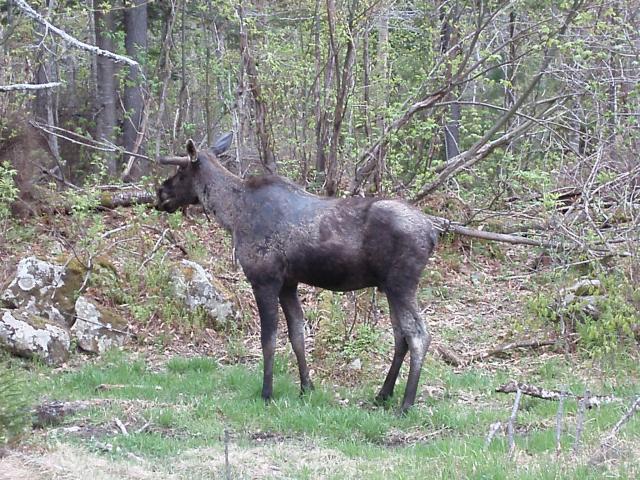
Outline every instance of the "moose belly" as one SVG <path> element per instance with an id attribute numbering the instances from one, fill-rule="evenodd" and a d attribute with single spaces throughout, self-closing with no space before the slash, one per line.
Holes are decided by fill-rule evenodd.
<path id="1" fill-rule="evenodd" d="M 335 291 L 350 291 L 377 285 L 377 278 L 371 270 L 367 259 L 359 255 L 342 253 L 340 246 L 336 245 L 331 248 L 323 249 L 319 251 L 308 252 L 303 256 L 295 259 L 289 266 L 288 276 L 289 280 Z"/>

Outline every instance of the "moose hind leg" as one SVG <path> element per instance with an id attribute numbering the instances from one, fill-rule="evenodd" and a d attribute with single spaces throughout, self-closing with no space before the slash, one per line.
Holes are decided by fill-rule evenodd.
<path id="1" fill-rule="evenodd" d="M 287 322 L 288 334 L 293 350 L 297 360 L 300 378 L 301 389 L 302 393 L 313 389 L 313 385 L 310 379 L 309 369 L 306 361 L 305 352 L 304 325 L 304 315 L 297 293 L 297 286 L 290 287 L 284 286 L 280 293 L 280 302 Z"/>
<path id="2" fill-rule="evenodd" d="M 400 409 L 401 412 L 406 412 L 415 402 L 419 380 L 424 359 L 430 343 L 431 337 L 427 331 L 424 323 L 417 311 L 416 303 L 413 295 L 396 295 L 387 293 L 390 306 L 390 310 L 394 313 L 399 328 L 407 344 L 410 355 L 410 365 L 408 378 L 403 400 Z"/>
<path id="3" fill-rule="evenodd" d="M 394 334 L 394 356 L 389 370 L 382 387 L 375 399 L 375 402 L 379 404 L 384 402 L 393 396 L 393 393 L 399 372 L 405 357 L 408 350 L 408 345 L 395 318 L 393 310 L 391 313 L 392 319 L 392 323 Z"/>
<path id="4" fill-rule="evenodd" d="M 264 366 L 262 396 L 266 400 L 271 399 L 273 390 L 273 368 L 276 343 L 278 312 L 278 300 L 277 290 L 267 287 L 254 287 L 254 294 L 258 308 L 260 318 L 261 330 L 261 342 Z"/>

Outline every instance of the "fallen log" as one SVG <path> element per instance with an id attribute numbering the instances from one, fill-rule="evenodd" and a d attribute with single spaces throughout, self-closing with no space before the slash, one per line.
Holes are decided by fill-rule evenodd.
<path id="1" fill-rule="evenodd" d="M 446 363 L 456 367 L 460 367 L 495 356 L 505 353 L 511 350 L 522 348 L 538 348 L 544 346 L 556 345 L 556 339 L 544 339 L 542 340 L 526 340 L 507 343 L 486 351 L 474 353 L 467 356 L 462 356 L 448 348 L 441 345 L 436 346 L 436 349 Z"/>
<path id="2" fill-rule="evenodd" d="M 526 395 L 546 400 L 560 400 L 563 396 L 566 398 L 574 398 L 577 400 L 584 400 L 586 408 L 600 407 L 602 405 L 621 401 L 620 398 L 610 395 L 590 395 L 586 397 L 556 390 L 547 389 L 537 386 L 518 382 L 514 380 L 512 380 L 498 387 L 494 390 L 499 393 L 514 393 L 519 390 Z"/>
<path id="3" fill-rule="evenodd" d="M 156 196 L 155 192 L 146 190 L 128 189 L 123 190 L 103 191 L 100 195 L 100 207 L 111 209 L 118 207 L 129 207 L 135 205 L 144 204 L 155 205 Z"/>

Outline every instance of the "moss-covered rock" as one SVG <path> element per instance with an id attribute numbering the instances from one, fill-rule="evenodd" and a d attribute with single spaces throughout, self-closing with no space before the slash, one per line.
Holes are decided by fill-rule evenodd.
<path id="1" fill-rule="evenodd" d="M 12 354 L 29 358 L 40 358 L 49 365 L 60 365 L 68 359 L 70 346 L 70 336 L 67 329 L 51 321 L 33 314 L 25 308 L 18 309 L 0 309 L 0 348 L 6 349 Z"/>
<path id="2" fill-rule="evenodd" d="M 177 297 L 183 300 L 188 309 L 193 310 L 199 307 L 204 308 L 216 328 L 226 328 L 236 315 L 234 305 L 230 299 L 230 294 L 200 265 L 192 261 L 184 260 L 174 269 L 173 286 Z"/>
<path id="3" fill-rule="evenodd" d="M 123 346 L 127 338 L 127 322 L 113 311 L 103 306 L 98 305 L 83 296 L 79 296 L 75 304 L 76 320 L 74 324 L 71 328 L 71 333 L 77 341 L 78 347 L 85 351 L 100 354 L 111 348 Z"/>
<path id="4" fill-rule="evenodd" d="M 76 297 L 84 279 L 85 272 L 83 268 L 70 262 L 67 267 L 47 262 L 35 257 L 28 257 L 21 260 L 17 265 L 15 275 L 2 290 L 0 299 L 5 307 L 12 308 L 24 308 L 32 314 L 44 317 L 55 323 L 68 327 L 73 323 L 73 316 Z"/>

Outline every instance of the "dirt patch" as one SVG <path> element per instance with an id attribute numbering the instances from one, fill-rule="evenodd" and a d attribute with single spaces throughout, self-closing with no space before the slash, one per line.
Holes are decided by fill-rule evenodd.
<path id="1" fill-rule="evenodd" d="M 135 463 L 123 460 L 115 462 L 78 447 L 63 444 L 59 444 L 53 449 L 41 454 L 18 452 L 12 452 L 6 457 L 0 460 L 0 480 L 84 480 L 90 475 L 93 480 L 142 480 L 163 478 L 168 479 L 179 478 L 168 474 L 159 476 L 154 469 L 153 465 L 139 459 Z"/>
<path id="2" fill-rule="evenodd" d="M 93 480 L 131 480 L 162 479 L 173 480 L 186 479 L 193 480 L 223 478 L 227 469 L 223 446 L 189 450 L 173 458 L 148 461 L 132 455 L 129 459 L 112 459 L 92 452 L 84 448 L 65 444 L 59 444 L 54 448 L 43 453 L 12 452 L 0 461 L 0 480 L 85 480 L 89 472 Z M 334 449 L 322 448 L 303 440 L 284 441 L 246 448 L 233 444 L 229 447 L 228 467 L 233 478 L 270 479 L 274 478 L 285 479 L 299 478 L 301 474 L 309 478 L 325 478 L 333 476 L 348 479 L 362 478 L 362 469 L 366 467 L 363 460 L 353 459 Z M 392 466 L 381 462 L 377 471 L 392 471 Z"/>

